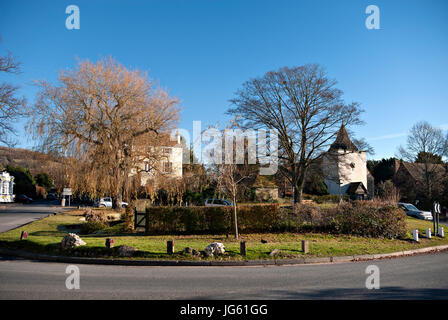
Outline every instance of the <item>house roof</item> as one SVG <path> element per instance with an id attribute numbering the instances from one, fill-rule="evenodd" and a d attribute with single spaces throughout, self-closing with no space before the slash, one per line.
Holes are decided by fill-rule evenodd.
<path id="1" fill-rule="evenodd" d="M 420 181 L 424 180 L 425 174 L 425 164 L 423 163 L 411 163 L 402 161 L 400 164 L 409 174 L 415 181 Z M 429 164 L 428 171 L 434 173 L 438 175 L 444 175 L 446 174 L 446 170 L 443 164 Z"/>
<path id="2" fill-rule="evenodd" d="M 330 150 L 337 150 L 342 149 L 348 151 L 359 151 L 357 147 L 354 145 L 350 139 L 347 131 L 344 124 L 342 124 L 340 129 L 337 135 L 336 139 L 330 147 Z"/>
<path id="3" fill-rule="evenodd" d="M 350 195 L 359 194 L 367 194 L 367 190 L 365 186 L 364 186 L 362 182 L 351 182 L 349 186 L 346 193 Z"/>

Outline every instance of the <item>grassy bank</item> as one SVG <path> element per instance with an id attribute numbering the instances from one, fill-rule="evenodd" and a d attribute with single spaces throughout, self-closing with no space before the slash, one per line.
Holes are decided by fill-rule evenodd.
<path id="1" fill-rule="evenodd" d="M 70 213 L 55 215 L 32 223 L 21 228 L 0 234 L 0 247 L 4 247 L 51 254 L 89 256 L 109 256 L 110 252 L 105 249 L 105 239 L 112 236 L 115 241 L 115 246 L 126 245 L 134 247 L 141 251 L 137 258 L 154 259 L 202 259 L 179 253 L 187 246 L 201 251 L 212 242 L 220 242 L 224 243 L 227 253 L 218 259 L 270 259 L 269 253 L 275 249 L 279 249 L 282 254 L 276 258 L 292 258 L 304 255 L 300 250 L 301 240 L 308 240 L 310 244 L 310 252 L 307 256 L 321 257 L 383 253 L 415 249 L 424 247 L 448 244 L 448 238 L 436 238 L 428 239 L 424 238 L 425 230 L 428 227 L 432 228 L 432 223 L 407 217 L 407 222 L 409 234 L 407 239 L 401 240 L 379 239 L 343 235 L 321 234 L 278 233 L 250 234 L 242 234 L 239 240 L 235 240 L 232 236 L 213 235 L 165 236 L 144 236 L 136 234 L 127 234 L 122 232 L 122 224 L 115 225 L 105 230 L 100 234 L 80 235 L 87 245 L 68 252 L 59 249 L 59 244 L 64 235 L 70 232 L 79 233 L 79 220 L 81 212 L 75 211 Z M 171 256 L 166 254 L 166 240 L 174 240 L 177 254 Z M 242 239 L 247 242 L 247 256 L 244 258 L 239 255 L 239 243 Z M 422 236 L 420 242 L 416 243 L 411 240 L 410 233 L 417 228 Z M 20 241 L 21 230 L 28 231 L 28 240 Z M 261 243 L 261 239 L 267 241 L 267 243 Z"/>

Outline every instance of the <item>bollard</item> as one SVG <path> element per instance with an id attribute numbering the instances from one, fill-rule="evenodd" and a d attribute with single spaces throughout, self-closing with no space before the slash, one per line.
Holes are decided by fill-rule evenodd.
<path id="1" fill-rule="evenodd" d="M 426 231 L 426 237 L 429 239 L 431 239 L 431 228 L 427 228 Z"/>
<path id="2" fill-rule="evenodd" d="M 20 239 L 22 240 L 26 240 L 28 236 L 28 235 L 27 231 L 22 231 L 21 234 L 21 238 Z"/>
<path id="3" fill-rule="evenodd" d="M 304 254 L 308 254 L 309 252 L 309 242 L 306 240 L 302 240 L 302 251 Z"/>
<path id="4" fill-rule="evenodd" d="M 174 240 L 171 240 L 167 241 L 167 253 L 170 254 L 174 254 Z"/>
<path id="5" fill-rule="evenodd" d="M 443 227 L 439 227 L 438 235 L 443 238 L 444 236 L 444 228 Z"/>
<path id="6" fill-rule="evenodd" d="M 245 256 L 246 256 L 247 246 L 246 242 L 245 241 L 241 241 L 240 244 L 240 255 Z"/>
<path id="7" fill-rule="evenodd" d="M 416 228 L 413 232 L 413 238 L 417 243 L 419 240 L 419 232 Z"/>
<path id="8" fill-rule="evenodd" d="M 110 249 L 110 248 L 114 247 L 114 239 L 112 238 L 107 238 L 106 241 L 105 246 L 106 244 L 106 247 Z"/>

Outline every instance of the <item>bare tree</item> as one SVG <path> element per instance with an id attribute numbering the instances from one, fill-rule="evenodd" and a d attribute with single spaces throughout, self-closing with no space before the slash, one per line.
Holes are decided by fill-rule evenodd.
<path id="1" fill-rule="evenodd" d="M 113 199 L 114 208 L 119 208 L 124 189 L 129 183 L 130 172 L 142 159 L 156 157 L 161 138 L 172 128 L 178 117 L 177 99 L 170 97 L 167 92 L 156 88 L 146 75 L 136 70 L 129 70 L 111 58 L 106 58 L 94 64 L 88 61 L 80 62 L 75 70 L 61 71 L 58 85 L 53 85 L 45 81 L 38 82 L 39 90 L 37 101 L 33 107 L 33 116 L 28 125 L 31 131 L 41 139 L 41 147 L 45 150 L 64 154 L 71 162 L 74 168 L 79 164 L 76 175 L 71 174 L 71 180 L 82 178 L 77 184 L 80 188 L 88 187 L 90 192 L 108 192 Z"/>
<path id="2" fill-rule="evenodd" d="M 421 176 L 421 180 L 423 181 L 427 199 L 433 200 L 434 193 L 440 184 L 442 178 L 441 175 L 441 168 L 442 158 L 448 156 L 448 139 L 444 135 L 442 129 L 433 126 L 425 121 L 420 121 L 412 127 L 407 138 L 407 143 L 405 147 L 400 146 L 398 150 L 399 156 L 409 162 L 415 162 L 419 164 L 415 171 Z"/>
<path id="3" fill-rule="evenodd" d="M 21 98 L 17 97 L 18 87 L 6 82 L 2 82 L 0 85 L 0 142 L 9 146 L 15 145 L 13 139 L 10 139 L 10 134 L 16 134 L 12 124 L 19 118 L 25 114 L 25 108 L 26 102 L 25 98 Z M 14 74 L 20 73 L 20 64 L 9 52 L 7 56 L 0 56 L 0 72 Z"/>
<path id="4" fill-rule="evenodd" d="M 359 117 L 362 111 L 357 103 L 345 104 L 342 99 L 342 91 L 335 87 L 337 81 L 329 79 L 323 68 L 318 65 L 312 64 L 293 68 L 286 67 L 266 73 L 263 77 L 249 80 L 237 92 L 235 98 L 231 100 L 234 106 L 228 112 L 242 117 L 244 127 L 273 129 L 277 132 L 279 141 L 279 159 L 283 163 L 279 167 L 282 173 L 290 182 L 294 188 L 294 202 L 301 202 L 306 173 L 311 164 L 324 152 L 337 133 L 342 122 L 347 126 L 363 123 Z"/>
<path id="5" fill-rule="evenodd" d="M 241 184 L 246 180 L 255 176 L 257 172 L 257 165 L 249 164 L 248 149 L 249 138 L 242 140 L 242 145 L 237 137 L 233 135 L 233 130 L 239 126 L 236 120 L 229 122 L 221 137 L 217 139 L 213 149 L 213 154 L 209 155 L 213 160 L 209 169 L 209 173 L 216 186 L 217 191 L 230 196 L 232 200 L 234 227 L 234 234 L 237 240 L 239 236 L 238 227 L 238 196 Z M 221 138 L 221 143 L 218 142 Z"/>

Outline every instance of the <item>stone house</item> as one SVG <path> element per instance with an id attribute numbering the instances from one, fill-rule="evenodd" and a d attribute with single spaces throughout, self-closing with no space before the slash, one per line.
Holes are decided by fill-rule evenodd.
<path id="1" fill-rule="evenodd" d="M 182 178 L 183 166 L 183 149 L 180 138 L 180 135 L 177 135 L 177 141 L 172 141 L 168 140 L 162 145 L 164 146 L 155 147 L 156 159 L 142 159 L 139 166 L 131 171 L 131 175 L 135 175 L 139 172 L 141 179 L 141 185 L 145 186 L 149 180 L 166 179 L 177 179 Z"/>

